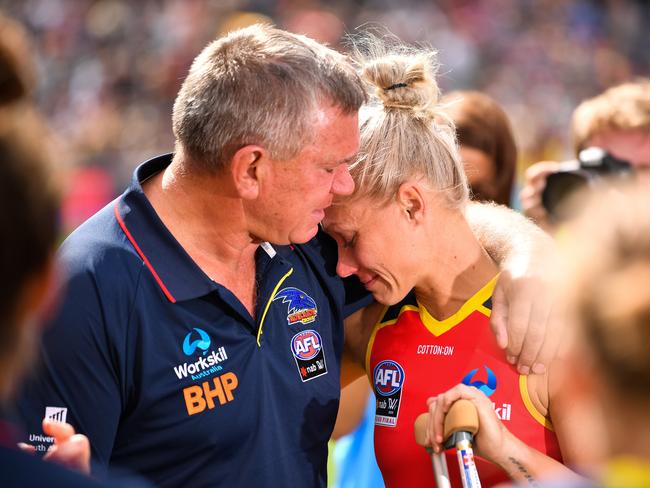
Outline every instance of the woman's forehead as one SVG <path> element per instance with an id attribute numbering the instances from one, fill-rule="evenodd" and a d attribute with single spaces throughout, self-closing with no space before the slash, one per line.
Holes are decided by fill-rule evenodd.
<path id="1" fill-rule="evenodd" d="M 347 228 L 354 227 L 358 222 L 366 214 L 370 204 L 367 200 L 363 199 L 363 200 L 354 199 L 354 200 L 339 202 L 326 209 L 324 223 L 326 227 L 330 226 L 338 228 Z"/>

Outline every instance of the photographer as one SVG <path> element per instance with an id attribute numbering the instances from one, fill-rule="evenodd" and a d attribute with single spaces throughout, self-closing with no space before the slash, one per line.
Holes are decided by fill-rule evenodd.
<path id="1" fill-rule="evenodd" d="M 635 82 L 631 82 L 616 86 L 595 97 L 582 102 L 573 113 L 572 122 L 572 136 L 576 156 L 582 150 L 589 147 L 599 147 L 615 158 L 628 162 L 637 178 L 650 185 L 650 79 L 642 79 Z M 532 165 L 525 173 L 525 185 L 520 196 L 524 213 L 548 231 L 553 231 L 553 224 L 549 218 L 549 214 L 542 202 L 542 195 L 549 176 L 561 170 L 561 163 L 552 161 L 544 161 Z"/>

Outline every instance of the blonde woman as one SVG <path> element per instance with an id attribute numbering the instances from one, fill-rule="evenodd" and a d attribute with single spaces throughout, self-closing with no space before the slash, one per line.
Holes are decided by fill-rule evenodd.
<path id="1" fill-rule="evenodd" d="M 438 108 L 439 91 L 434 76 L 436 66 L 433 52 L 402 52 L 374 55 L 361 62 L 362 78 L 374 88 L 375 97 L 361 112 L 361 145 L 359 155 L 351 170 L 357 188 L 353 195 L 338 199 L 326 213 L 324 227 L 337 241 L 339 255 L 337 269 L 340 276 L 356 275 L 379 303 L 356 314 L 346 333 L 350 355 L 364 366 L 376 395 L 375 453 L 387 487 L 434 487 L 430 458 L 414 441 L 413 420 L 426 409 L 427 398 L 462 382 L 487 392 L 497 413 L 526 443 L 535 446 L 556 459 L 561 459 L 560 444 L 550 422 L 548 375 L 520 376 L 498 347 L 489 326 L 491 299 L 498 268 L 473 234 L 466 220 L 468 188 L 455 140 L 453 125 Z M 506 465 L 500 468 L 479 459 L 479 473 L 487 487 L 508 479 Z"/>

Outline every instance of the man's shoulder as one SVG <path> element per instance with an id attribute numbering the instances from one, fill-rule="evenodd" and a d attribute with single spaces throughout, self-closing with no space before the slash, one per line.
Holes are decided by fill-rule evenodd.
<path id="1" fill-rule="evenodd" d="M 58 260 L 64 272 L 70 277 L 82 275 L 96 275 L 108 270 L 107 276 L 120 276 L 124 279 L 123 271 L 139 272 L 141 260 L 136 251 L 128 240 L 118 223 L 114 213 L 115 202 L 112 202 L 82 224 L 67 237 L 58 252 Z"/>
<path id="2" fill-rule="evenodd" d="M 90 488 L 106 486 L 91 478 L 68 470 L 55 464 L 43 461 L 39 458 L 13 449 L 0 448 L 0 471 L 2 475 L 2 486 L 11 487 L 29 487 L 46 486 L 54 488 L 59 487 L 86 487 Z"/>

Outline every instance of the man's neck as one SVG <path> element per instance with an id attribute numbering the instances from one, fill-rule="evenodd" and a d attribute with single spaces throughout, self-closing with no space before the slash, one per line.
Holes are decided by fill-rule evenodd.
<path id="1" fill-rule="evenodd" d="M 223 285 L 235 294 L 254 317 L 255 289 L 255 252 L 259 245 L 251 236 L 247 230 L 245 217 L 241 206 L 241 202 L 233 190 L 227 175 L 203 174 L 199 175 L 183 170 L 182 163 L 175 158 L 169 166 L 162 172 L 153 176 L 143 184 L 144 193 L 164 224 L 181 246 L 207 276 Z"/>

